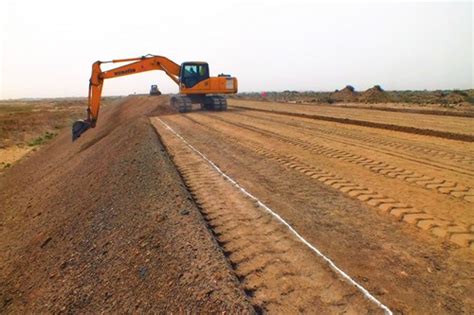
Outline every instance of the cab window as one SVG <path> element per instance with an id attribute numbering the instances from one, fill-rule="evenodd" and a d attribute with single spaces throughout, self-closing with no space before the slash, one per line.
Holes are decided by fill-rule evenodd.
<path id="1" fill-rule="evenodd" d="M 183 67 L 183 71 L 181 80 L 185 85 L 188 89 L 189 88 L 195 85 L 201 81 L 209 78 L 208 68 L 208 64 L 185 64 Z"/>
<path id="2" fill-rule="evenodd" d="M 198 68 L 200 68 L 196 65 L 185 65 L 184 70 L 184 77 L 189 77 L 196 76 L 197 73 L 198 75 Z"/>

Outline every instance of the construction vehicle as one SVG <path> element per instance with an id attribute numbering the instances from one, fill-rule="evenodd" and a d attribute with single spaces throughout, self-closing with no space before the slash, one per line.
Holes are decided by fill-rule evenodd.
<path id="1" fill-rule="evenodd" d="M 222 74 L 217 77 L 210 77 L 208 63 L 204 62 L 185 62 L 180 65 L 165 57 L 154 55 L 147 55 L 142 57 L 104 61 L 96 61 L 92 66 L 92 72 L 89 84 L 89 89 L 87 115 L 86 120 L 79 120 L 73 123 L 72 130 L 72 137 L 73 141 L 77 139 L 90 128 L 94 128 L 97 123 L 104 80 L 112 78 L 125 76 L 153 70 L 161 70 L 177 84 L 179 88 L 179 94 L 172 96 L 170 100 L 172 106 L 177 109 L 180 113 L 187 112 L 192 110 L 192 104 L 201 104 L 201 109 L 222 111 L 227 109 L 227 102 L 223 94 L 231 94 L 236 93 L 238 84 L 236 78 L 229 75 Z M 110 63 L 122 63 L 125 62 L 131 62 L 116 68 L 104 71 L 101 70 L 101 64 Z"/>
<path id="2" fill-rule="evenodd" d="M 158 96 L 162 94 L 159 90 L 157 85 L 151 85 L 150 92 L 149 91 L 150 96 Z"/>

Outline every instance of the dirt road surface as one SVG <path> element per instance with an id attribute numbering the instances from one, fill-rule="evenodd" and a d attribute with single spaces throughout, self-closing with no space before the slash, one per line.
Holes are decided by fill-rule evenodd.
<path id="1" fill-rule="evenodd" d="M 242 109 L 239 101 L 239 108 L 234 107 L 225 113 L 200 112 L 162 117 L 164 122 L 249 191 L 275 210 L 310 242 L 318 247 L 378 298 L 397 312 L 410 313 L 470 313 L 473 309 L 473 214 L 474 190 L 473 147 L 472 143 L 388 130 L 322 121 Z M 223 245 L 234 268 L 247 290 L 253 290 L 252 301 L 268 310 L 280 310 L 279 306 L 288 304 L 284 299 L 266 299 L 266 281 L 258 282 L 262 278 L 267 280 L 266 269 L 278 265 L 267 262 L 279 258 L 279 250 L 266 260 L 255 261 L 253 266 L 258 278 L 240 263 L 244 254 L 238 244 L 244 238 L 240 234 L 260 234 L 258 220 L 247 221 L 225 216 L 216 220 L 208 205 L 221 200 L 220 193 L 213 195 L 211 185 L 216 179 L 198 180 L 208 172 L 189 171 L 190 158 L 181 159 L 182 154 L 174 154 L 174 160 L 197 199 L 204 199 L 203 212 L 209 211 L 210 225 Z M 180 145 L 167 143 L 174 137 L 162 128 L 157 127 L 169 151 L 177 150 Z M 298 291 L 316 295 L 317 289 L 301 290 L 298 281 L 291 282 L 292 294 L 303 296 Z M 320 262 L 316 257 L 305 259 L 300 264 L 311 262 L 315 268 Z M 225 227 L 230 223 L 243 222 L 234 229 Z M 244 223 L 255 229 L 253 233 L 245 232 Z M 410 117 L 398 118 L 408 124 Z M 248 214 L 247 220 L 255 216 L 261 220 L 257 214 Z M 238 237 L 237 245 L 232 243 L 236 233 Z M 222 208 L 236 208 L 221 203 Z M 283 288 L 280 296 L 288 296 Z M 307 309 L 301 301 L 302 309 Z"/>
<path id="2" fill-rule="evenodd" d="M 395 313 L 457 314 L 474 312 L 474 189 L 474 147 L 472 142 L 415 133 L 420 128 L 466 136 L 472 135 L 472 124 L 463 117 L 425 116 L 415 121 L 412 113 L 390 113 L 352 108 L 324 113 L 314 112 L 314 107 L 297 107 L 307 115 L 325 115 L 330 118 L 350 117 L 372 123 L 367 126 L 286 115 L 291 105 L 231 100 L 228 112 L 195 112 L 178 115 L 168 107 L 168 97 L 127 97 L 105 110 L 96 129 L 89 131 L 74 144 L 70 143 L 69 132 L 65 131 L 44 148 L 0 175 L 0 251 L 0 310 L 4 312 L 64 312 L 209 311 L 335 314 L 383 313 L 383 309 L 345 278 L 307 245 L 312 245 L 376 299 Z M 413 133 L 383 128 L 387 122 L 409 128 Z M 293 228 L 307 243 L 302 242 L 276 215 Z"/>
<path id="3" fill-rule="evenodd" d="M 460 117 L 444 116 L 416 113 L 390 112 L 368 109 L 363 107 L 357 108 L 353 108 L 334 106 L 321 106 L 298 104 L 292 104 L 268 102 L 240 100 L 230 100 L 228 104 L 245 109 L 261 110 L 270 112 L 289 113 L 300 115 L 311 115 L 315 116 L 319 119 L 330 119 L 334 121 L 343 122 L 368 126 L 373 125 L 380 125 L 380 127 L 389 128 L 393 130 L 409 131 L 444 137 L 465 138 L 473 142 L 474 137 L 474 124 L 472 124 L 472 117 Z"/>

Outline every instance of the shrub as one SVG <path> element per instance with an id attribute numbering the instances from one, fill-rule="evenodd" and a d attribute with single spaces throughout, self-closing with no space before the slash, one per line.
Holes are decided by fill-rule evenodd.
<path id="1" fill-rule="evenodd" d="M 453 90 L 453 92 L 451 93 L 456 94 L 467 97 L 468 95 L 468 93 L 464 91 L 458 90 Z"/>
<path id="2" fill-rule="evenodd" d="M 30 142 L 29 141 L 28 146 L 36 146 L 44 144 L 48 141 L 54 138 L 57 134 L 58 133 L 48 132 L 48 131 L 42 136 L 40 136 L 34 139 Z"/>

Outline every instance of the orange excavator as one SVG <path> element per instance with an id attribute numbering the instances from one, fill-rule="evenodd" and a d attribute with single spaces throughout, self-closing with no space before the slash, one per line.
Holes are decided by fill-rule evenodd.
<path id="1" fill-rule="evenodd" d="M 115 60 L 109 61 L 96 61 L 92 66 L 92 74 L 90 79 L 88 100 L 87 117 L 85 120 L 79 120 L 73 123 L 72 130 L 72 139 L 74 141 L 90 128 L 94 128 L 97 122 L 100 106 L 101 97 L 104 80 L 153 70 L 161 70 L 177 84 L 179 88 L 179 94 L 172 96 L 170 100 L 172 106 L 182 113 L 187 112 L 192 110 L 192 104 L 201 104 L 201 109 L 222 111 L 227 110 L 227 102 L 223 94 L 232 94 L 237 92 L 237 78 L 222 74 L 216 77 L 210 77 L 209 72 L 209 65 L 205 62 L 185 62 L 180 65 L 165 57 L 154 55 L 147 55 L 141 57 Z M 104 71 L 101 70 L 101 64 L 108 63 L 123 63 L 128 62 L 128 64 L 112 69 Z"/>

